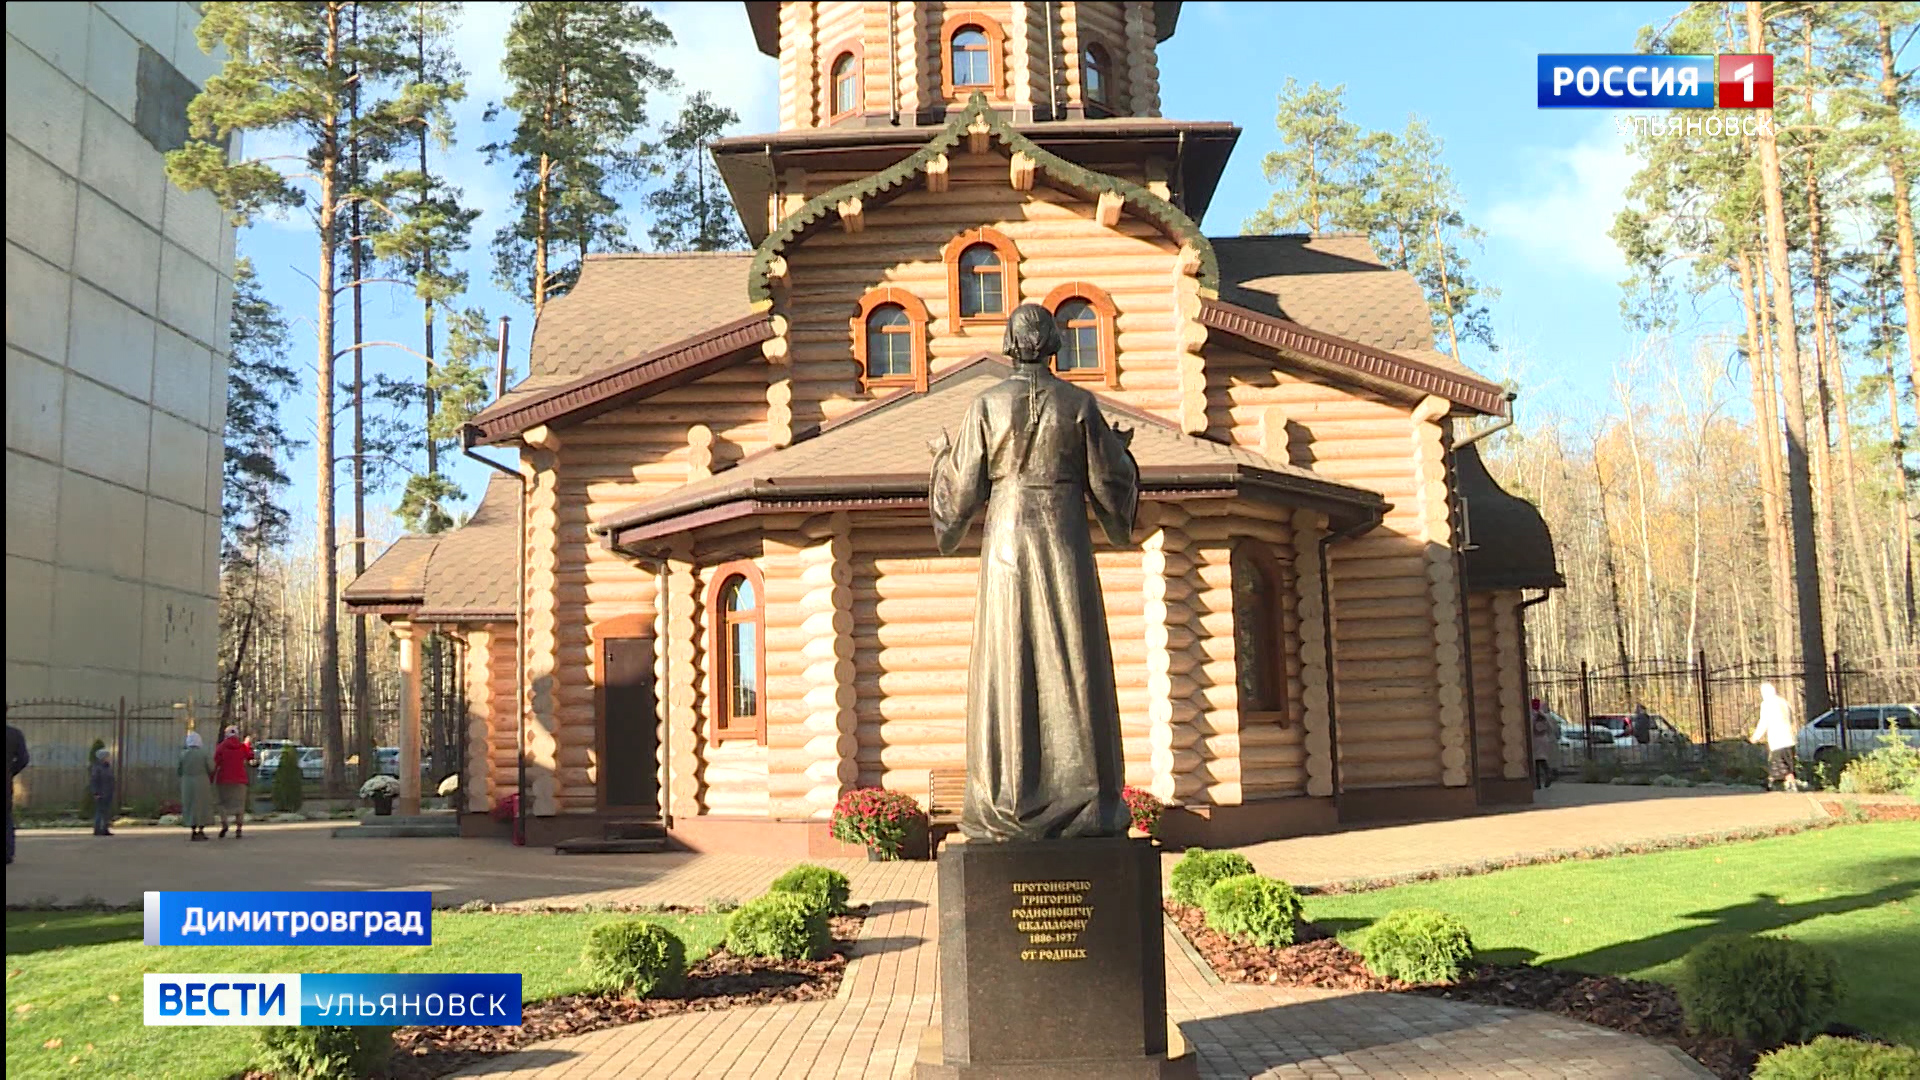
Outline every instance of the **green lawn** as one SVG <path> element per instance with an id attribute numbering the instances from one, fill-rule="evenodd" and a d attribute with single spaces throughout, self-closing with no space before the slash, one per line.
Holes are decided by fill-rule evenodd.
<path id="1" fill-rule="evenodd" d="M 435 913 L 432 947 L 147 947 L 140 943 L 143 916 L 138 912 L 7 911 L 6 916 L 6 1071 L 9 1077 L 57 1077 L 226 1078 L 249 1067 L 257 1031 L 250 1028 L 145 1027 L 142 1021 L 142 974 L 149 970 L 188 973 L 482 972 L 523 974 L 523 999 L 533 1001 L 587 989 L 580 956 L 589 928 L 602 922 L 630 916 L 612 913 L 490 914 Z M 690 960 L 708 954 L 725 936 L 722 916 L 641 915 L 668 928 L 685 940 Z"/>
<path id="2" fill-rule="evenodd" d="M 1850 990 L 1839 1019 L 1883 1036 L 1920 1046 L 1920 938 L 1920 822 L 1847 826 L 1770 839 L 1591 861 L 1571 861 L 1348 895 L 1306 898 L 1306 917 L 1334 930 L 1351 945 L 1370 922 L 1399 907 L 1431 907 L 1464 919 L 1483 958 L 1504 963 L 1539 962 L 1595 973 L 1672 981 L 1680 958 L 1697 943 L 1718 933 L 1768 931 L 1828 948 L 1841 962 Z"/>

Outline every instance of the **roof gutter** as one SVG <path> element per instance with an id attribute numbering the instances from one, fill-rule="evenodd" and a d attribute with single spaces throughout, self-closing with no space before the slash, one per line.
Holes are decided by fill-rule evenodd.
<path id="1" fill-rule="evenodd" d="M 1472 433 L 1454 443 L 1455 450 L 1470 446 L 1494 434 L 1511 427 L 1514 423 L 1513 404 L 1517 399 L 1517 393 L 1509 391 L 1505 396 L 1506 415 L 1500 418 L 1497 422 L 1482 430 Z"/>

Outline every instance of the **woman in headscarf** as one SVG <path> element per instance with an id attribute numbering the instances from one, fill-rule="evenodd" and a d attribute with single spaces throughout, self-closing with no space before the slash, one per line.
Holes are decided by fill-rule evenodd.
<path id="1" fill-rule="evenodd" d="M 211 823 L 213 798 L 212 782 L 214 767 L 212 756 L 204 749 L 200 735 L 190 730 L 185 737 L 185 745 L 177 767 L 177 772 L 181 782 L 182 823 L 190 828 L 190 841 L 206 841 L 205 828 Z"/>
<path id="2" fill-rule="evenodd" d="M 110 762 L 109 750 L 103 748 L 96 750 L 89 770 L 89 790 L 93 802 L 94 836 L 111 836 L 109 824 L 114 816 L 115 779 Z"/>

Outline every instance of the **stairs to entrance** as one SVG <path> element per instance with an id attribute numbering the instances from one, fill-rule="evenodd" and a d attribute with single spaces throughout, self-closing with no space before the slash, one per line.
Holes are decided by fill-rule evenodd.
<path id="1" fill-rule="evenodd" d="M 455 837 L 459 836 L 459 823 L 455 814 L 447 812 L 407 816 L 399 815 L 370 817 L 355 825 L 339 827 L 332 830 L 332 838 L 388 838 Z"/>
<path id="2" fill-rule="evenodd" d="M 667 835 L 664 825 L 656 818 L 621 818 L 604 821 L 600 838 L 580 837 L 564 840 L 555 845 L 556 852 L 562 854 L 631 854 L 664 852 L 667 848 Z"/>

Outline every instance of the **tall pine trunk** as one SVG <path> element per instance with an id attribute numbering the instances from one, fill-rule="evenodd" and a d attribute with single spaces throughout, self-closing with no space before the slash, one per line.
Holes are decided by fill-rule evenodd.
<path id="1" fill-rule="evenodd" d="M 1769 335 L 1762 309 L 1764 305 L 1764 286 L 1755 280 L 1752 256 L 1743 250 L 1737 261 L 1743 307 L 1747 322 L 1750 378 L 1760 479 L 1763 535 L 1766 543 L 1769 575 L 1766 605 L 1768 637 L 1775 656 L 1784 657 L 1790 653 L 1790 595 L 1786 533 L 1784 529 L 1780 495 L 1783 489 L 1778 440 L 1778 414 L 1773 401 Z"/>
<path id="2" fill-rule="evenodd" d="M 1895 532 L 1900 539 L 1896 552 L 1902 559 L 1897 583 L 1899 595 L 1896 605 L 1900 611 L 1902 628 L 1898 636 L 1907 647 L 1915 645 L 1917 617 L 1913 542 L 1915 522 L 1904 464 L 1906 441 L 1902 423 L 1894 354 L 1890 329 L 1891 320 L 1884 288 L 1875 288 L 1878 295 L 1878 313 L 1886 343 L 1885 368 L 1889 429 L 1897 498 Z"/>
<path id="3" fill-rule="evenodd" d="M 344 734 L 342 728 L 338 613 L 339 577 L 334 475 L 334 323 L 338 214 L 338 182 L 341 165 L 341 131 L 336 108 L 330 109 L 322 131 L 318 156 L 319 192 L 317 214 L 320 243 L 318 285 L 316 381 L 317 385 L 316 444 L 318 476 L 316 509 L 319 520 L 319 557 L 321 565 L 319 695 L 325 756 L 325 781 L 330 791 L 344 788 Z M 325 47 L 327 66 L 338 68 L 341 48 L 340 6 L 327 9 L 328 34 Z"/>
<path id="4" fill-rule="evenodd" d="M 1920 401 L 1920 274 L 1916 270 L 1916 255 L 1910 183 L 1897 141 L 1890 140 L 1883 148 L 1892 189 L 1898 249 L 1898 262 L 1906 319 L 1906 337 L 1916 403 Z M 1894 27 L 1890 5 L 1874 5 L 1877 27 L 1877 48 L 1881 69 L 1880 89 L 1883 103 L 1897 121 L 1902 115 L 1900 97 L 1901 74 L 1897 71 L 1892 41 Z"/>
<path id="5" fill-rule="evenodd" d="M 1788 256 L 1788 244 L 1777 141 L 1770 125 L 1762 125 L 1757 135 L 1768 238 L 1767 249 L 1774 293 L 1775 344 L 1779 351 L 1786 402 L 1788 507 L 1792 526 L 1795 587 L 1798 598 L 1798 633 L 1801 657 L 1804 722 L 1828 708 L 1824 621 L 1813 515 L 1813 493 L 1807 453 L 1807 425 Z M 1750 53 L 1765 53 L 1767 42 L 1760 3 L 1746 5 Z"/>
<path id="6" fill-rule="evenodd" d="M 361 199 L 356 197 L 349 207 L 353 356 L 351 368 L 352 402 L 352 493 L 353 535 L 350 539 L 355 579 L 366 570 L 366 452 L 365 430 L 363 281 L 365 270 L 364 224 Z M 352 690 L 354 755 L 359 764 L 351 782 L 356 785 L 363 782 L 373 766 L 367 616 L 356 612 L 352 617 L 351 686 Z M 361 174 L 360 140 L 357 131 L 349 149 L 349 174 L 357 197 L 365 181 Z M 350 115 L 357 128 L 359 119 L 360 81 L 356 76 L 350 102 Z M 358 6 L 353 17 L 356 42 L 358 37 Z"/>

